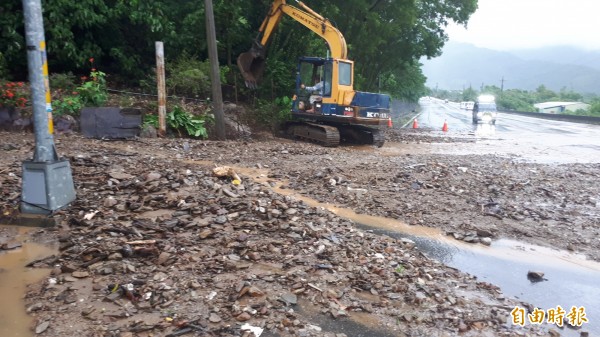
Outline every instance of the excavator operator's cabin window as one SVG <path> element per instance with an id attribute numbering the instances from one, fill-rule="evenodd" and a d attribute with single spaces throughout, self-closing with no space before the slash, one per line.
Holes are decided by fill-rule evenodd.
<path id="1" fill-rule="evenodd" d="M 339 85 L 346 85 L 348 86 L 352 84 L 352 65 L 349 63 L 343 62 L 339 62 Z"/>
<path id="2" fill-rule="evenodd" d="M 323 67 L 323 79 L 324 83 L 323 94 L 325 96 L 331 96 L 331 92 L 332 74 L 332 63 L 325 63 Z"/>

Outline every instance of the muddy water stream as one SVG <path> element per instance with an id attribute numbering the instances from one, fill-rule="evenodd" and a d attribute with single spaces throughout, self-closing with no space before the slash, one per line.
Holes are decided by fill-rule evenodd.
<path id="1" fill-rule="evenodd" d="M 31 284 L 41 280 L 49 275 L 49 270 L 44 269 L 28 268 L 24 266 L 34 260 L 46 257 L 56 252 L 56 249 L 40 244 L 29 242 L 24 242 L 27 238 L 27 233 L 33 229 L 29 228 L 6 226 L 0 225 L 0 243 L 4 241 L 9 242 L 20 242 L 22 246 L 12 250 L 0 251 L 0 297 L 2 305 L 0 307 L 0 336 L 5 337 L 26 337 L 33 336 L 34 332 L 30 328 L 33 323 L 33 319 L 26 312 L 23 298 L 26 291 L 27 284 Z"/>
<path id="2" fill-rule="evenodd" d="M 275 192 L 301 200 L 310 206 L 324 208 L 339 216 L 353 221 L 364 229 L 398 238 L 408 238 L 414 241 L 418 248 L 430 257 L 475 276 L 481 281 L 485 281 L 499 286 L 504 294 L 528 302 L 545 311 L 561 306 L 568 313 L 571 307 L 584 307 L 588 323 L 584 323 L 582 330 L 589 332 L 591 336 L 600 336 L 600 263 L 588 260 L 584 257 L 572 253 L 505 239 L 495 240 L 490 247 L 478 244 L 469 244 L 443 235 L 440 230 L 434 228 L 408 225 L 398 220 L 355 213 L 351 210 L 324 203 L 299 194 L 295 191 L 283 188 L 284 182 L 276 182 L 268 177 L 268 171 L 263 169 L 234 168 L 237 172 L 251 177 L 256 181 L 269 185 Z M 527 271 L 543 271 L 546 281 L 533 283 L 527 279 Z M 579 332 L 565 327 L 560 333 L 564 336 L 579 336 Z"/>

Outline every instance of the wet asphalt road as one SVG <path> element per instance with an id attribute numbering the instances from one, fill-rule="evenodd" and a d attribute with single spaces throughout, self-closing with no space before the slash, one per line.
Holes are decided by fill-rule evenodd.
<path id="1" fill-rule="evenodd" d="M 422 113 L 417 117 L 419 126 L 441 131 L 446 120 L 449 130 L 448 134 L 475 134 L 479 144 L 491 145 L 493 153 L 513 153 L 530 160 L 545 163 L 561 163 L 578 162 L 583 163 L 600 162 L 600 125 L 595 125 L 540 119 L 515 115 L 498 113 L 496 125 L 472 123 L 472 112 L 460 109 L 459 104 L 453 102 L 445 103 L 440 100 L 421 100 Z M 473 151 L 480 154 L 482 151 Z M 407 127 L 411 127 L 410 123 Z"/>

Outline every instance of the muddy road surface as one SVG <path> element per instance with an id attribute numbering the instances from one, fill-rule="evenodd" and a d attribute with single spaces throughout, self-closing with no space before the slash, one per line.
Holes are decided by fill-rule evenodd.
<path id="1" fill-rule="evenodd" d="M 132 141 L 106 141 L 85 139 L 77 135 L 61 135 L 56 138 L 58 153 L 70 159 L 78 197 L 70 207 L 55 214 L 56 228 L 32 230 L 24 242 L 57 244 L 57 253 L 25 262 L 32 267 L 48 270 L 50 276 L 29 286 L 23 303 L 14 303 L 32 318 L 30 333 L 45 336 L 252 336 L 579 336 L 598 331 L 598 308 L 596 302 L 572 305 L 587 306 L 589 323 L 575 329 L 551 324 L 518 326 L 512 323 L 511 312 L 515 307 L 531 310 L 565 304 L 547 299 L 538 304 L 510 290 L 506 295 L 493 278 L 476 277 L 478 257 L 463 262 L 443 260 L 452 250 L 485 252 L 511 242 L 509 251 L 520 251 L 517 277 L 526 280 L 530 265 L 526 264 L 528 253 L 548 248 L 552 257 L 588 267 L 582 278 L 597 277 L 599 253 L 600 165 L 596 163 L 545 164 L 528 162 L 523 155 L 485 153 L 482 149 L 467 150 L 479 141 L 473 133 L 442 133 L 429 130 L 389 130 L 387 144 L 381 148 L 345 146 L 334 149 L 280 138 L 221 142 L 178 139 L 143 139 Z M 21 161 L 31 157 L 33 142 L 32 134 L 3 133 L 0 185 L 3 218 L 16 217 L 20 194 Z M 11 254 L 14 227 L 2 227 L 2 254 Z M 421 239 L 433 240 L 433 246 L 448 245 L 448 252 L 436 255 Z M 547 275 L 528 286 L 551 284 L 553 278 Z M 498 268 L 509 269 L 517 264 L 505 260 Z M 215 167 L 230 166 L 230 170 L 214 172 Z M 499 263 L 487 257 L 480 264 Z"/>

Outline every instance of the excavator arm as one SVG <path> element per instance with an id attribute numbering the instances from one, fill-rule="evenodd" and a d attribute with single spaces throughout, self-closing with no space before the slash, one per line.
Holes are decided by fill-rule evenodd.
<path id="1" fill-rule="evenodd" d="M 241 54 L 237 59 L 237 63 L 247 86 L 255 89 L 264 71 L 265 55 L 265 47 L 273 33 L 281 18 L 285 14 L 302 24 L 325 40 L 327 42 L 332 58 L 347 59 L 347 47 L 345 39 L 339 30 L 328 20 L 312 10 L 301 1 L 295 0 L 302 9 L 287 4 L 285 0 L 274 0 L 269 12 L 263 21 L 259 30 L 259 36 L 254 42 L 250 51 Z"/>

